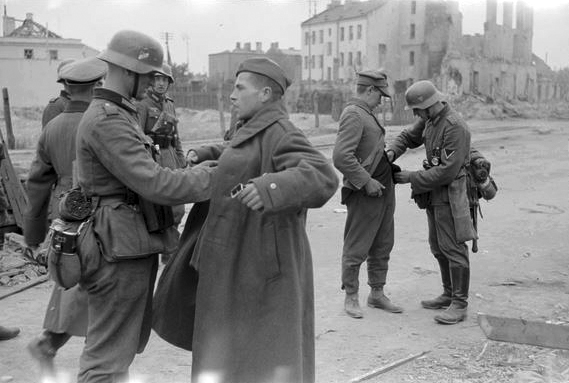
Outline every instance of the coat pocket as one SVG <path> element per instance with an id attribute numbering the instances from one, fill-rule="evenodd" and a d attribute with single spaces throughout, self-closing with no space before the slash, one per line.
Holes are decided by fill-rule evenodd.
<path id="1" fill-rule="evenodd" d="M 261 252 L 262 256 L 262 262 L 265 279 L 270 280 L 280 276 L 281 273 L 280 262 L 278 254 L 278 242 L 277 244 L 278 235 L 276 231 L 275 225 L 272 221 L 262 227 L 263 240 L 261 242 L 263 247 Z"/>
<path id="2" fill-rule="evenodd" d="M 143 216 L 138 207 L 121 203 L 100 207 L 95 214 L 94 230 L 103 256 L 108 262 L 113 262 L 124 260 L 143 258 L 165 251 L 165 245 L 161 234 L 152 234 L 147 231 Z"/>
<path id="3" fill-rule="evenodd" d="M 452 181 L 448 188 L 449 203 L 453 218 L 457 243 L 462 243 L 471 240 L 476 239 L 477 235 L 472 222 L 467 194 L 466 176 L 462 176 Z"/>

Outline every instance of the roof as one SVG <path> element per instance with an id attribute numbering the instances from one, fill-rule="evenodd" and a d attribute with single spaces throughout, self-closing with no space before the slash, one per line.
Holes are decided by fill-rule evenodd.
<path id="1" fill-rule="evenodd" d="M 320 24 L 355 18 L 359 18 L 368 14 L 372 11 L 383 6 L 389 0 L 370 0 L 366 1 L 353 1 L 340 5 L 331 6 L 324 11 L 303 22 L 301 26 Z"/>
<path id="2" fill-rule="evenodd" d="M 41 37 L 58 38 L 62 38 L 62 37 L 49 30 L 40 24 L 34 21 L 30 18 L 26 18 L 22 23 L 22 25 L 12 31 L 7 37 Z"/>

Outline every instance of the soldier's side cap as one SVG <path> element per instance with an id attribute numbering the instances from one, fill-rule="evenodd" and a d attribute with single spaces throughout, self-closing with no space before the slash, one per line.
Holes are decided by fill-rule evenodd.
<path id="1" fill-rule="evenodd" d="M 291 80 L 287 76 L 283 69 L 274 61 L 264 57 L 253 57 L 242 62 L 237 69 L 236 76 L 237 76 L 242 72 L 250 72 L 265 76 L 275 81 L 281 88 L 284 93 L 291 84 Z"/>
<path id="2" fill-rule="evenodd" d="M 388 86 L 387 75 L 383 71 L 379 70 L 364 70 L 366 71 L 357 72 L 357 85 L 370 86 L 374 86 L 378 88 L 386 97 L 390 97 Z"/>
<path id="3" fill-rule="evenodd" d="M 62 68 L 60 76 L 66 83 L 85 84 L 96 82 L 107 74 L 107 64 L 103 61 L 95 57 L 90 57 L 84 59 L 78 60 L 71 63 Z"/>
<path id="4" fill-rule="evenodd" d="M 75 61 L 75 59 L 73 59 L 69 58 L 71 59 L 66 59 L 61 61 L 58 66 L 57 69 L 57 81 L 55 82 L 61 82 L 63 81 L 60 76 L 62 69 L 67 65 Z"/>

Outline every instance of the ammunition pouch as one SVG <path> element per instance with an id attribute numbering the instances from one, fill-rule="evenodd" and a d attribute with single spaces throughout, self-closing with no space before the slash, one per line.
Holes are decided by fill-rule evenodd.
<path id="1" fill-rule="evenodd" d="M 425 209 L 430 205 L 431 201 L 431 193 L 429 192 L 426 192 L 422 193 L 412 193 L 412 197 L 419 208 L 420 209 Z"/>
<path id="2" fill-rule="evenodd" d="M 157 145 L 162 149 L 167 148 L 173 146 L 175 146 L 177 137 L 176 135 L 172 135 L 168 134 L 169 135 L 161 134 L 156 134 L 150 133 L 149 135 L 155 145 Z"/>

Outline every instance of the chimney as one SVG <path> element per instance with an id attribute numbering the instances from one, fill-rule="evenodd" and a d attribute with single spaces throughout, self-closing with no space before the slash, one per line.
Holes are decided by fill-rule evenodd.
<path id="1" fill-rule="evenodd" d="M 251 44 L 250 42 L 246 42 L 245 44 L 244 42 L 244 49 L 247 51 L 251 51 Z"/>
<path id="2" fill-rule="evenodd" d="M 487 0 L 486 3 L 486 23 L 489 25 L 495 25 L 497 20 L 497 0 Z"/>
<path id="3" fill-rule="evenodd" d="M 240 42 L 236 42 L 235 50 L 241 50 L 241 44 Z"/>
<path id="4" fill-rule="evenodd" d="M 278 42 L 274 42 L 273 44 L 272 42 L 272 47 L 276 50 L 280 49 L 279 48 L 279 44 Z"/>
<path id="5" fill-rule="evenodd" d="M 256 52 L 261 53 L 262 53 L 262 42 L 256 42 Z"/>
<path id="6" fill-rule="evenodd" d="M 16 18 L 7 16 L 6 5 L 4 5 L 3 26 L 3 37 L 7 37 L 8 36 L 14 31 L 15 27 L 15 19 Z"/>
<path id="7" fill-rule="evenodd" d="M 33 13 L 26 13 L 26 20 L 28 20 L 32 21 L 33 19 Z"/>
<path id="8" fill-rule="evenodd" d="M 505 1 L 503 4 L 503 26 L 510 28 L 514 27 L 513 26 L 513 3 L 511 0 L 509 1 Z"/>
<path id="9" fill-rule="evenodd" d="M 327 5 L 327 9 L 332 9 L 337 7 L 341 5 L 341 0 L 331 0 L 329 4 Z"/>

